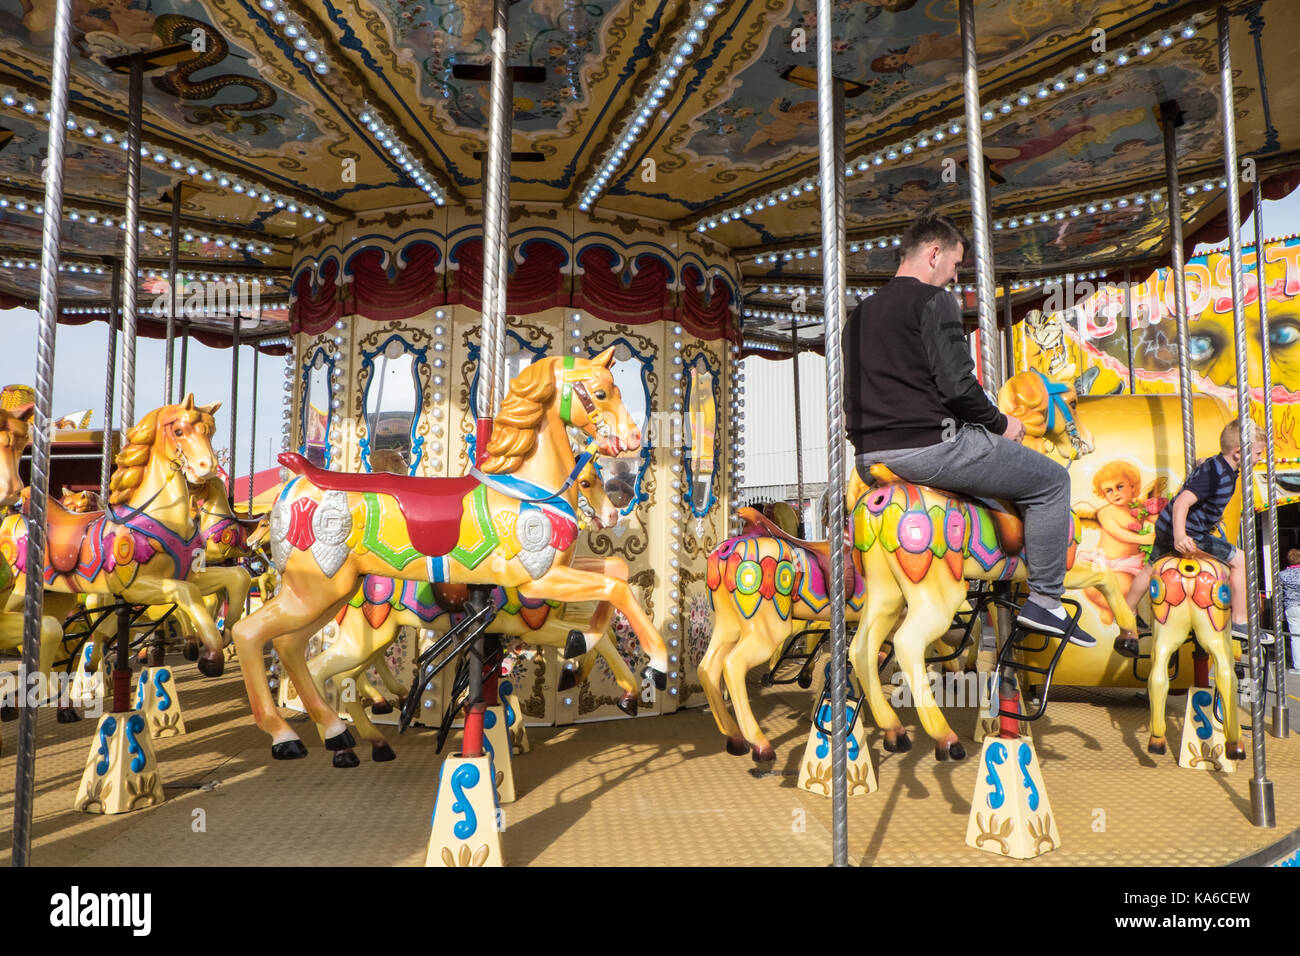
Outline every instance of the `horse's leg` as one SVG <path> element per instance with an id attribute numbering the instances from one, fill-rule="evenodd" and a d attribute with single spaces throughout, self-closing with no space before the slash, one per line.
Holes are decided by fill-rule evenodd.
<path id="1" fill-rule="evenodd" d="M 306 671 L 303 651 L 310 636 L 333 619 L 338 610 L 356 590 L 357 574 L 349 561 L 333 577 L 323 578 L 313 572 L 302 573 L 293 566 L 299 555 L 290 555 L 290 563 L 277 595 L 255 613 L 239 621 L 234 627 L 234 639 L 241 670 L 255 721 L 273 740 L 272 753 L 278 760 L 306 756 L 306 750 L 298 736 L 278 713 L 268 684 L 264 654 L 265 645 L 279 635 L 294 635 L 300 637 L 292 646 L 303 666 L 300 679 L 293 681 L 305 706 L 316 706 L 313 718 L 322 713 L 329 728 L 342 727 L 342 721 L 329 712 Z M 282 656 L 287 671 L 290 664 Z"/>
<path id="2" fill-rule="evenodd" d="M 205 596 L 219 595 L 221 591 L 225 592 L 228 603 L 228 610 L 225 619 L 226 633 L 230 633 L 233 626 L 243 615 L 253 578 L 246 569 L 237 566 L 231 567 L 216 566 L 192 572 L 189 579 L 198 586 Z"/>
<path id="3" fill-rule="evenodd" d="M 1217 631 L 1206 612 L 1198 609 L 1193 614 L 1193 625 L 1198 643 L 1213 658 L 1215 671 L 1214 682 L 1223 706 L 1223 730 L 1225 741 L 1225 754 L 1229 759 L 1242 760 L 1246 758 L 1246 750 L 1240 740 L 1239 712 L 1237 698 L 1237 678 L 1230 647 L 1233 643 L 1229 631 Z"/>
<path id="4" fill-rule="evenodd" d="M 862 686 L 875 723 L 885 732 L 884 748 L 890 752 L 910 750 L 911 743 L 906 731 L 883 691 L 880 675 L 879 653 L 884 642 L 894 629 L 904 605 L 903 596 L 888 567 L 881 561 L 872 560 L 874 552 L 882 549 L 873 549 L 867 553 L 869 581 L 865 609 L 849 648 L 852 668 Z"/>
<path id="5" fill-rule="evenodd" d="M 747 692 L 746 677 L 750 670 L 769 659 L 776 639 L 764 625 L 768 623 L 756 613 L 755 617 L 742 621 L 740 625 L 740 639 L 723 664 L 723 671 L 737 721 L 745 740 L 749 742 L 755 763 L 775 760 L 775 751 L 753 714 Z"/>
<path id="6" fill-rule="evenodd" d="M 340 698 L 360 736 L 371 743 L 373 752 L 389 749 L 382 734 L 372 723 L 364 709 L 369 692 L 378 693 L 364 676 L 366 668 L 375 658 L 381 657 L 386 647 L 396 635 L 397 623 L 392 613 L 378 628 L 372 628 L 359 609 L 348 608 L 338 626 L 338 636 L 328 648 L 308 662 L 308 668 L 313 684 L 322 694 L 327 681 L 343 675 L 340 688 Z M 317 725 L 323 740 L 332 735 Z M 376 760 L 389 760 L 392 756 L 375 756 Z"/>
<path id="7" fill-rule="evenodd" d="M 220 676 L 224 669 L 223 640 L 205 606 L 199 588 L 191 582 L 171 579 L 143 577 L 138 579 L 122 594 L 123 598 L 132 603 L 151 605 L 175 603 L 180 611 L 188 616 L 199 632 L 199 637 L 205 648 L 197 665 L 200 672 L 209 677 Z"/>
<path id="8" fill-rule="evenodd" d="M 1163 754 L 1167 753 L 1166 728 L 1166 708 L 1169 686 L 1168 665 L 1170 659 L 1186 638 L 1189 627 L 1186 619 L 1191 600 L 1185 600 L 1182 605 L 1171 607 L 1164 623 L 1153 621 L 1153 635 L 1148 686 L 1151 726 L 1148 748 L 1148 753 Z"/>
<path id="9" fill-rule="evenodd" d="M 626 581 L 566 566 L 554 567 L 539 579 L 519 586 L 519 592 L 525 596 L 573 603 L 592 600 L 607 601 L 625 615 L 650 659 L 649 665 L 659 690 L 666 687 L 668 666 L 666 645 L 635 597 Z"/>
<path id="10" fill-rule="evenodd" d="M 1134 612 L 1127 600 L 1128 589 L 1124 587 L 1114 571 L 1085 563 L 1077 563 L 1065 574 L 1064 585 L 1065 589 L 1094 588 L 1104 597 L 1106 604 L 1114 616 L 1114 620 L 1121 632 L 1120 638 L 1136 638 L 1136 620 Z"/>
<path id="11" fill-rule="evenodd" d="M 712 637 L 697 669 L 697 674 L 709 705 L 710 711 L 720 732 L 727 738 L 727 751 L 734 755 L 745 755 L 749 748 L 722 694 L 721 683 L 724 664 L 740 638 L 740 619 L 730 594 L 723 591 L 714 593 L 715 619 Z"/>
<path id="12" fill-rule="evenodd" d="M 404 700 L 409 695 L 409 686 L 397 678 L 388 664 L 384 653 L 380 653 L 372 660 L 372 665 L 384 686 L 387 690 L 398 698 L 399 702 Z"/>
<path id="13" fill-rule="evenodd" d="M 937 578 L 938 574 L 947 575 L 947 568 L 932 568 L 933 573 L 907 593 L 908 614 L 894 636 L 894 644 L 899 666 L 909 683 L 913 700 L 924 730 L 936 743 L 936 759 L 964 759 L 965 751 L 934 699 L 925 662 L 925 654 L 930 644 L 948 629 L 965 593 L 964 582 Z"/>
<path id="14" fill-rule="evenodd" d="M 589 571 L 627 582 L 630 573 L 627 563 L 620 558 L 601 558 L 584 557 L 572 559 L 571 566 L 584 571 Z M 601 601 L 597 606 L 588 627 L 584 632 L 589 656 L 594 651 L 608 628 L 614 609 L 610 603 Z M 590 673 L 590 660 L 586 665 L 586 672 Z M 584 677 L 579 677 L 579 685 Z"/>

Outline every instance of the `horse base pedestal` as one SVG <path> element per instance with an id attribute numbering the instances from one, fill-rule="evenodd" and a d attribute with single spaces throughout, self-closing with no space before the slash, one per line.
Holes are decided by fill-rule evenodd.
<path id="1" fill-rule="evenodd" d="M 184 735 L 186 731 L 182 710 L 171 667 L 142 668 L 139 676 L 133 708 L 144 715 L 148 723 L 151 736 L 156 739 Z"/>
<path id="2" fill-rule="evenodd" d="M 97 700 L 105 697 L 107 666 L 107 657 L 101 654 L 100 666 L 97 670 L 92 667 L 92 663 L 95 649 L 92 641 L 87 641 L 79 656 L 77 668 L 69 690 L 69 696 L 73 705 L 92 706 Z"/>
<path id="3" fill-rule="evenodd" d="M 967 828 L 966 843 L 975 848 L 1019 859 L 1030 859 L 1060 847 L 1060 838 L 1046 793 L 1032 738 L 1024 736 L 1017 738 L 986 737 L 979 757 L 977 781 Z"/>
<path id="4" fill-rule="evenodd" d="M 511 682 L 502 680 L 499 687 L 499 695 L 506 708 L 506 715 L 512 752 L 514 754 L 527 754 L 531 750 L 520 704 Z"/>
<path id="5" fill-rule="evenodd" d="M 497 809 L 491 784 L 492 760 L 485 754 L 475 758 L 454 754 L 447 757 L 441 765 L 432 821 L 432 830 L 426 857 L 426 866 L 466 867 L 504 866 L 501 837 L 497 825 Z"/>
<path id="6" fill-rule="evenodd" d="M 105 714 L 100 718 L 74 803 L 74 809 L 84 812 L 114 814 L 161 804 L 164 800 L 160 773 L 155 757 L 147 721 L 139 712 Z"/>
<path id="7" fill-rule="evenodd" d="M 496 796 L 499 803 L 512 803 L 516 799 L 513 779 L 511 738 L 505 708 L 500 703 L 486 708 L 484 714 L 484 732 L 485 744 L 495 775 Z"/>
<path id="8" fill-rule="evenodd" d="M 829 729 L 832 718 L 831 695 L 824 689 L 800 764 L 798 787 L 811 793 L 820 793 L 828 797 L 832 795 L 834 784 L 832 773 L 831 737 L 818 728 L 818 723 Z M 849 699 L 846 703 L 846 724 L 852 728 L 847 740 L 846 795 L 868 794 L 877 790 L 878 784 L 871 755 L 865 740 L 865 732 L 862 720 L 853 720 L 862 701 Z"/>
<path id="9" fill-rule="evenodd" d="M 1237 762 L 1226 757 L 1226 742 L 1221 721 L 1218 717 L 1214 704 L 1215 695 L 1213 689 L 1194 687 L 1188 691 L 1181 740 L 1178 751 L 1178 766 L 1183 768 L 1224 772 L 1235 771 Z"/>

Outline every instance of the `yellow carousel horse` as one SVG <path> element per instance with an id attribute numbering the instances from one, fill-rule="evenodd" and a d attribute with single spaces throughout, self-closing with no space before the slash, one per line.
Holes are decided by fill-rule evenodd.
<path id="1" fill-rule="evenodd" d="M 272 757 L 284 759 L 306 756 L 304 744 L 274 708 L 262 651 L 271 640 L 310 717 L 325 729 L 327 749 L 338 752 L 354 745 L 344 723 L 328 706 L 313 683 L 304 650 L 310 637 L 338 614 L 366 575 L 440 583 L 491 585 L 517 589 L 521 597 L 565 602 L 608 601 L 626 616 L 650 659 L 649 670 L 660 687 L 666 686 L 668 648 L 625 581 L 572 565 L 577 528 L 575 480 L 583 462 L 575 463 L 565 427 L 572 426 L 586 434 L 599 454 L 613 456 L 639 448 L 642 436 L 622 402 L 611 371 L 613 348 L 589 360 L 574 356 L 538 360 L 515 379 L 495 421 L 482 463 L 462 478 L 420 479 L 389 475 L 351 475 L 321 471 L 294 453 L 281 455 L 280 462 L 300 476 L 286 484 L 271 513 L 271 555 L 281 573 L 281 586 L 274 598 L 235 626 L 235 642 L 255 721 L 272 737 Z"/>
<path id="2" fill-rule="evenodd" d="M 190 510 L 190 484 L 202 484 L 216 473 L 216 458 L 211 446 L 214 412 L 220 405 L 196 406 L 190 394 L 183 403 L 154 409 L 126 434 L 127 446 L 117 455 L 107 512 L 71 513 L 52 500 L 49 504 L 44 580 L 50 606 L 69 611 L 77 594 L 112 594 L 134 604 L 175 604 L 198 625 L 205 650 L 198 669 L 210 677 L 223 672 L 222 640 L 203 604 L 197 587 L 186 580 L 198 545 L 198 531 Z M 13 514 L 0 522 L 0 552 L 19 573 L 6 610 L 20 613 L 26 570 L 26 518 Z"/>
<path id="3" fill-rule="evenodd" d="M 34 411 L 34 405 L 26 404 L 12 410 L 0 408 L 0 513 L 17 503 L 25 490 L 19 472 L 19 461 L 30 440 L 30 424 Z M 21 608 L 25 598 L 22 588 L 16 587 L 17 581 L 13 566 L 16 557 L 0 547 L 0 650 L 22 649 L 24 618 Z M 38 669 L 48 679 L 56 652 L 62 640 L 62 627 L 55 608 L 47 607 L 42 619 Z M 7 718 L 10 714 L 9 701 L 0 705 L 4 709 Z M 12 601 L 18 606 L 15 611 L 5 611 Z"/>
<path id="4" fill-rule="evenodd" d="M 909 684 L 924 730 L 936 741 L 936 759 L 961 759 L 966 753 L 935 702 L 925 670 L 925 649 L 948 630 L 967 593 L 967 580 L 1025 582 L 1028 570 L 1023 555 L 1023 525 L 1012 509 L 998 510 L 984 503 L 903 481 L 879 464 L 870 470 L 880 483 L 858 501 L 851 516 L 855 564 L 868 581 L 866 611 L 849 650 L 854 669 L 862 683 L 876 723 L 884 730 L 886 751 L 910 750 L 911 742 L 882 689 L 878 669 L 873 664 L 884 640 L 892 634 L 899 665 Z M 1033 370 L 1010 378 L 998 396 L 1001 410 L 1022 420 L 1030 437 L 1070 452 L 1070 458 L 1092 451 L 1093 437 L 1079 428 L 1073 415 L 1077 400 L 1073 389 L 1050 382 Z M 1136 637 L 1136 621 L 1126 602 L 1125 593 L 1112 570 L 1075 560 L 1080 536 L 1080 520 L 1071 512 L 1068 536 L 1060 542 L 1067 555 L 1066 589 L 1097 588 L 1105 597 L 1122 632 Z"/>
<path id="5" fill-rule="evenodd" d="M 309 663 L 312 678 L 322 695 L 328 679 L 344 685 L 351 679 L 354 693 L 343 694 L 342 702 L 359 735 L 371 744 L 374 761 L 395 760 L 395 753 L 365 712 L 365 702 L 379 700 L 375 713 L 391 712 L 391 707 L 364 675 L 372 666 L 386 687 L 398 696 L 399 707 L 410 689 L 393 676 L 385 661 L 385 652 L 403 626 L 445 633 L 453 623 L 454 612 L 440 606 L 438 589 L 428 582 L 401 581 L 373 576 L 365 578 L 359 591 L 338 615 L 336 639 Z M 521 638 L 529 644 L 565 649 L 572 647 L 572 625 L 558 620 L 563 608 L 542 600 L 523 600 L 516 589 L 496 587 L 491 598 L 499 610 L 486 632 Z M 583 637 L 582 646 L 594 646 L 577 672 L 564 671 L 574 685 L 587 677 L 596 656 L 605 660 L 624 694 L 616 706 L 635 717 L 640 689 L 634 675 L 606 632 L 613 608 L 606 602 L 600 603 Z M 587 462 L 576 482 L 579 508 L 587 525 L 598 528 L 612 527 L 619 518 L 619 508 L 607 497 L 594 462 Z M 626 581 L 629 568 L 621 559 L 573 558 L 573 564 Z M 356 766 L 352 759 L 335 760 L 336 766 Z"/>
<path id="6" fill-rule="evenodd" d="M 1245 759 L 1246 751 L 1240 740 L 1240 727 L 1236 694 L 1237 684 L 1230 632 L 1231 593 L 1229 569 L 1208 555 L 1198 552 L 1191 556 L 1169 554 L 1155 562 L 1149 589 L 1152 615 L 1152 644 L 1149 683 L 1151 726 L 1148 751 L 1154 754 L 1167 753 L 1165 711 L 1169 688 L 1169 659 L 1190 635 L 1213 659 L 1215 684 L 1222 707 L 1226 757 L 1235 760 Z M 1208 714 L 1197 728 L 1197 734 L 1208 740 L 1211 730 Z"/>

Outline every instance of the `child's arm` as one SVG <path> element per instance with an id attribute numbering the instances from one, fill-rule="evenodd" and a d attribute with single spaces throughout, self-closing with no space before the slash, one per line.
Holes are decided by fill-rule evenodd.
<path id="1" fill-rule="evenodd" d="M 1185 523 L 1190 507 L 1196 503 L 1198 499 L 1194 493 L 1184 489 L 1175 499 L 1172 504 L 1172 531 L 1175 550 L 1182 554 L 1191 554 L 1198 549 L 1195 541 L 1186 534 Z"/>

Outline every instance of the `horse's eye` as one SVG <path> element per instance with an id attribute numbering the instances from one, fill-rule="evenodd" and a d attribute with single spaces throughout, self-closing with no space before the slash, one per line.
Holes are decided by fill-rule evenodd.
<path id="1" fill-rule="evenodd" d="M 603 390 L 596 390 L 594 393 L 594 397 L 598 400 L 604 401 L 607 397 L 607 393 Z"/>
<path id="2" fill-rule="evenodd" d="M 589 489 L 591 486 L 590 482 L 586 480 L 583 480 L 579 482 L 581 488 L 585 489 Z"/>
<path id="3" fill-rule="evenodd" d="M 184 434 L 183 428 L 177 427 L 174 430 L 174 435 L 177 437 L 182 437 Z"/>

